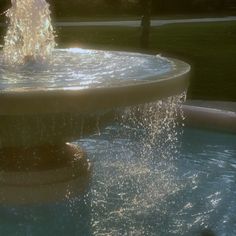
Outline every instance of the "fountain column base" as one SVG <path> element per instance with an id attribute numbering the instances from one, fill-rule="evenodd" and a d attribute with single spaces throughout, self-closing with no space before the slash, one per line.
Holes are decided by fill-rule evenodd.
<path id="1" fill-rule="evenodd" d="M 0 164 L 1 168 L 0 175 L 0 203 L 7 204 L 34 204 L 39 203 L 60 201 L 69 197 L 77 195 L 85 191 L 88 185 L 91 167 L 89 160 L 88 160 L 84 151 L 78 147 L 72 144 L 66 144 L 61 146 L 47 146 L 23 148 L 10 148 L 0 149 Z"/>

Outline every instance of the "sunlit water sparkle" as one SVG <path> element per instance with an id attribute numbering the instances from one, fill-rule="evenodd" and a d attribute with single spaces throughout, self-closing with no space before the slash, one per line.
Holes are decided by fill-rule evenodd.
<path id="1" fill-rule="evenodd" d="M 84 147 L 93 166 L 91 180 L 87 191 L 83 194 L 76 197 L 71 197 L 69 192 L 62 201 L 52 203 L 26 206 L 0 206 L 0 215 L 1 223 L 0 230 L 1 235 L 14 235 L 14 231 L 21 235 L 41 235 L 46 232 L 50 235 L 118 235 L 193 236 L 198 236 L 203 228 L 210 228 L 219 236 L 236 234 L 235 202 L 236 184 L 236 160 L 235 135 L 208 132 L 206 131 L 183 128 L 176 118 L 178 111 L 186 94 L 175 97 L 171 97 L 154 103 L 128 108 L 119 115 L 116 122 L 94 135 L 78 140 L 75 144 Z M 170 103 L 174 103 L 173 108 L 166 105 Z M 164 111 L 168 115 L 164 117 Z M 165 131 L 171 129 L 170 133 Z"/>
<path id="2" fill-rule="evenodd" d="M 0 56 L 0 74 L 1 78 L 0 89 L 5 91 L 24 90 L 31 90 L 70 89 L 80 89 L 104 87 L 108 87 L 123 86 L 140 82 L 150 81 L 155 78 L 156 81 L 158 76 L 162 76 L 174 69 L 172 62 L 165 58 L 159 56 L 145 55 L 137 53 L 115 52 L 104 51 L 74 48 L 62 49 L 55 50 L 50 61 L 45 63 L 35 63 L 29 62 L 28 64 L 20 65 L 17 67 L 10 67 L 4 64 L 4 60 L 2 56 Z"/>
<path id="3" fill-rule="evenodd" d="M 236 235 L 235 198 L 236 188 L 235 184 L 236 154 L 235 145 L 236 139 L 234 135 L 214 134 L 199 131 L 186 129 L 183 136 L 183 128 L 177 118 L 186 93 L 150 104 L 127 108 L 117 119 L 116 123 L 102 130 L 97 134 L 77 141 L 76 144 L 82 146 L 86 151 L 93 165 L 92 176 L 88 191 L 76 197 L 71 197 L 68 191 L 63 201 L 46 204 L 40 204 L 32 206 L 0 206 L 0 235 L 112 235 L 116 236 L 123 235 L 158 235 L 162 236 L 181 235 L 198 235 L 203 228 L 207 227 L 212 229 L 219 235 Z M 175 68 L 171 62 L 165 58 L 134 53 L 107 52 L 94 50 L 72 49 L 53 50 L 55 45 L 53 28 L 51 27 L 49 5 L 43 0 L 32 0 L 16 1 L 12 0 L 12 8 L 6 13 L 10 20 L 3 51 L 0 60 L 1 91 L 66 89 L 80 89 L 119 86 L 122 81 L 122 86 L 135 83 L 146 78 L 150 81 L 152 77 L 161 76 Z"/>

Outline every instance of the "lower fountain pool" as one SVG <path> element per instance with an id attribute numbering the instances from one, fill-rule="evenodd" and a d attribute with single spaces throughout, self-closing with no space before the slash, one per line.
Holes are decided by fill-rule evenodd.
<path id="1" fill-rule="evenodd" d="M 202 230 L 206 228 L 213 231 L 216 235 L 236 235 L 236 201 L 235 197 L 236 187 L 236 136 L 231 134 L 211 132 L 189 128 L 178 129 L 178 145 L 166 147 L 165 151 L 160 152 L 160 146 L 155 142 L 150 142 L 150 134 L 144 129 L 139 126 L 130 126 L 112 123 L 112 125 L 100 131 L 100 134 L 90 136 L 87 138 L 78 140 L 76 144 L 83 147 L 87 152 L 93 166 L 91 179 L 86 191 L 72 197 L 68 191 L 65 200 L 52 203 L 24 206 L 14 205 L 9 206 L 1 204 L 0 209 L 0 235 L 145 235 L 194 235 L 201 235 Z"/>

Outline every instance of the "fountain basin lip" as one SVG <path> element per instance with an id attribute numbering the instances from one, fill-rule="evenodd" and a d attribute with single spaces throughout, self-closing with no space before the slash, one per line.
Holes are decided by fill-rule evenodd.
<path id="1" fill-rule="evenodd" d="M 153 101 L 170 96 L 178 94 L 186 90 L 189 84 L 188 80 L 191 68 L 190 65 L 180 60 L 172 58 L 166 58 L 171 61 L 173 66 L 172 70 L 161 75 L 153 76 L 148 76 L 145 78 L 131 83 L 127 82 L 118 86 L 117 85 L 113 86 L 81 89 L 76 87 L 68 87 L 56 89 L 44 88 L 46 89 L 14 90 L 0 90 L 0 115 L 40 114 L 69 112 L 88 113 L 97 113 L 98 111 L 111 109 L 119 107 L 134 105 Z"/>
<path id="2" fill-rule="evenodd" d="M 231 133 L 232 134 L 236 134 L 236 103 L 234 102 L 211 101 L 201 100 L 187 100 L 182 106 L 185 118 L 184 123 L 188 126 L 193 128 L 211 130 L 211 131 Z"/>

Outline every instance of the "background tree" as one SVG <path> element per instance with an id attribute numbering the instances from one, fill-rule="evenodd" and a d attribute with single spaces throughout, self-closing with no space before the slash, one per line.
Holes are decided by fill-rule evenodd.
<path id="1" fill-rule="evenodd" d="M 141 21 L 141 32 L 140 45 L 142 49 L 148 49 L 149 45 L 149 41 L 150 27 L 151 23 L 150 19 L 151 13 L 152 4 L 152 0 L 140 0 L 139 4 L 140 4 L 141 9 L 143 9 Z"/>

